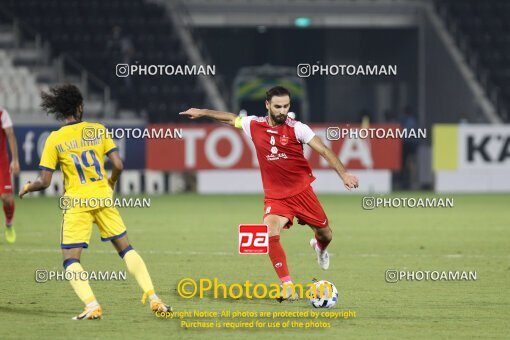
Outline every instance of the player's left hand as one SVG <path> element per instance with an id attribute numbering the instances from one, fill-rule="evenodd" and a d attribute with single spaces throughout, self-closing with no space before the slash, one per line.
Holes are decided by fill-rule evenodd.
<path id="1" fill-rule="evenodd" d="M 15 176 L 19 174 L 20 170 L 20 166 L 18 161 L 16 160 L 12 160 L 14 161 L 11 161 L 9 170 L 11 174 L 11 175 L 15 175 Z"/>
<path id="2" fill-rule="evenodd" d="M 342 178 L 344 185 L 347 189 L 347 190 L 351 190 L 353 188 L 358 188 L 359 184 L 359 181 L 357 177 L 348 173 L 345 173 Z"/>
<path id="3" fill-rule="evenodd" d="M 110 177 L 108 180 L 108 183 L 112 190 L 115 190 L 115 182 L 112 181 Z"/>

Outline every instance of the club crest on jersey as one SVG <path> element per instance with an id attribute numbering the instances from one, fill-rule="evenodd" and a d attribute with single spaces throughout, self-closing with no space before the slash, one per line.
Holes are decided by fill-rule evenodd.
<path id="1" fill-rule="evenodd" d="M 288 137 L 284 135 L 285 136 L 281 136 L 280 139 L 280 143 L 283 145 L 287 145 L 289 140 L 289 138 Z"/>

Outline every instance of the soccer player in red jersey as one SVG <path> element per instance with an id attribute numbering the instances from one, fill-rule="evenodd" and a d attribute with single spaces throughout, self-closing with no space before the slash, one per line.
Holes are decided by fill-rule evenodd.
<path id="1" fill-rule="evenodd" d="M 310 184 L 315 180 L 310 167 L 303 153 L 303 144 L 307 144 L 327 160 L 329 164 L 338 174 L 348 190 L 358 187 L 358 178 L 348 173 L 342 163 L 336 156 L 308 126 L 287 116 L 290 106 L 290 92 L 279 85 L 267 91 L 265 105 L 268 112 L 266 117 L 249 116 L 239 117 L 232 113 L 192 108 L 179 114 L 195 119 L 204 117 L 242 129 L 252 140 L 255 147 L 260 167 L 265 196 L 264 203 L 264 222 L 269 228 L 269 256 L 275 270 L 283 285 L 292 283 L 287 264 L 285 253 L 280 243 L 280 230 L 292 227 L 294 216 L 298 219 L 298 224 L 308 224 L 315 233 L 315 238 L 311 238 L 310 245 L 316 252 L 319 265 L 325 270 L 329 268 L 329 256 L 326 249 L 332 239 L 332 231 L 329 226 L 328 219 Z M 290 300 L 296 299 L 289 289 L 283 292 L 282 298 Z"/>
<path id="2" fill-rule="evenodd" d="M 13 220 L 15 207 L 11 177 L 13 175 L 19 175 L 20 167 L 18 159 L 18 151 L 17 144 L 13 128 L 13 124 L 8 112 L 4 109 L 0 107 L 0 193 L 3 204 L 3 208 L 5 216 L 6 226 L 5 236 L 8 243 L 14 243 L 16 239 L 16 235 L 13 225 Z M 12 158 L 11 162 L 9 162 L 9 156 L 7 148 L 7 142 L 8 142 Z"/>

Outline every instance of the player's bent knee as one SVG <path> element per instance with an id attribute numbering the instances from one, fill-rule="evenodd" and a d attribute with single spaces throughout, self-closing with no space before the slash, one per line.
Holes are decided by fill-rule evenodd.
<path id="1" fill-rule="evenodd" d="M 330 227 L 327 227 L 323 228 L 318 228 L 316 233 L 319 238 L 323 241 L 331 241 L 333 236 L 332 233 L 332 231 Z"/>
<path id="2" fill-rule="evenodd" d="M 274 236 L 280 235 L 280 232 L 281 228 L 277 220 L 266 219 L 265 223 L 268 225 L 268 231 L 269 237 Z"/>
<path id="3" fill-rule="evenodd" d="M 116 239 L 111 240 L 112 243 L 118 252 L 120 252 L 130 245 L 127 235 L 128 234 L 126 234 L 121 237 Z"/>
<path id="4" fill-rule="evenodd" d="M 282 228 L 285 223 L 283 222 L 284 218 L 279 216 L 273 215 L 269 215 L 264 219 L 264 223 L 269 226 L 268 227 L 269 236 L 275 236 L 280 235 L 280 232 Z M 286 218 L 285 221 L 289 221 Z"/>
<path id="5" fill-rule="evenodd" d="M 80 260 L 81 254 L 83 248 L 79 247 L 77 248 L 62 248 L 62 253 L 64 261 L 68 259 L 75 259 Z"/>
<path id="6" fill-rule="evenodd" d="M 268 231 L 268 233 L 269 237 L 273 236 L 277 236 L 280 235 L 280 230 L 279 226 L 275 225 L 277 226 L 269 226 Z"/>
<path id="7" fill-rule="evenodd" d="M 333 237 L 333 233 L 331 228 L 329 227 L 327 227 L 326 236 L 327 234 L 327 238 L 330 242 L 331 241 Z"/>
<path id="8" fill-rule="evenodd" d="M 10 205 L 14 202 L 14 198 L 12 194 L 3 194 L 1 197 L 2 200 L 4 204 L 6 204 Z"/>

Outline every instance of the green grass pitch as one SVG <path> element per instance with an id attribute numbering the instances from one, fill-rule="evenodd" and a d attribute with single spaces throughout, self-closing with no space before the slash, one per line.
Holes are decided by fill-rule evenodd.
<path id="1" fill-rule="evenodd" d="M 57 198 L 29 198 L 17 201 L 15 223 L 18 239 L 16 244 L 9 245 L 0 237 L 0 265 L 2 272 L 0 283 L 0 338 L 161 338 L 254 338 L 309 339 L 314 335 L 332 338 L 503 338 L 509 335 L 510 299 L 510 195 L 453 195 L 455 207 L 442 209 L 404 208 L 361 210 L 361 196 L 319 195 L 334 231 L 334 239 L 330 246 L 331 264 L 329 271 L 321 271 L 308 244 L 312 234 L 309 228 L 297 225 L 281 234 L 293 280 L 304 284 L 315 278 L 332 281 L 338 287 L 340 300 L 334 310 L 356 310 L 357 318 L 330 320 L 330 329 L 184 329 L 176 319 L 159 319 L 150 314 L 148 306 L 140 303 L 141 291 L 132 277 L 123 282 L 100 281 L 90 283 L 104 310 L 104 319 L 99 321 L 75 322 L 70 319 L 83 308 L 68 282 L 35 283 L 34 274 L 37 269 L 62 270 L 62 261 L 59 247 L 60 215 Z M 202 196 L 191 194 L 153 197 L 150 209 L 121 209 L 131 242 L 145 260 L 158 293 L 178 311 L 206 310 L 211 311 L 313 311 L 306 301 L 280 304 L 271 300 L 216 300 L 211 297 L 188 299 L 180 298 L 174 289 L 181 278 L 217 278 L 224 283 L 278 283 L 266 255 L 237 255 L 237 224 L 260 222 L 263 209 L 261 195 Z M 385 283 L 385 270 L 394 268 L 404 270 L 477 270 L 477 280 L 460 282 L 432 281 Z M 102 243 L 95 228 L 90 246 L 81 256 L 85 270 L 125 270 L 124 265 L 109 243 Z M 407 193 L 402 195 L 417 197 L 433 196 L 429 193 Z"/>

